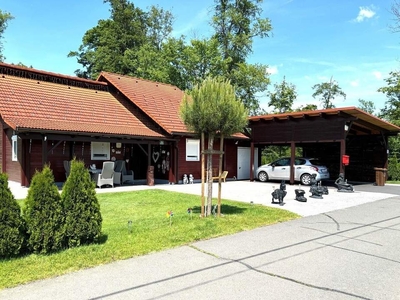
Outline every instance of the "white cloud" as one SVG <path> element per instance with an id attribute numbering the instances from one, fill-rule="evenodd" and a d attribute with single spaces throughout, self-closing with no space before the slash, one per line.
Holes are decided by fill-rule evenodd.
<path id="1" fill-rule="evenodd" d="M 354 87 L 360 86 L 359 85 L 359 79 L 355 79 L 357 80 L 350 81 L 350 85 Z"/>
<path id="2" fill-rule="evenodd" d="M 278 72 L 278 67 L 276 66 L 270 66 L 266 68 L 266 72 L 270 74 L 271 75 L 277 74 Z"/>
<path id="3" fill-rule="evenodd" d="M 361 22 L 365 20 L 365 19 L 369 19 L 373 17 L 376 13 L 374 10 L 374 6 L 372 5 L 368 7 L 359 7 L 360 10 L 357 17 L 355 19 L 356 22 Z"/>
<path id="4" fill-rule="evenodd" d="M 382 73 L 378 71 L 375 71 L 371 73 L 375 76 L 375 78 L 380 80 L 381 78 L 382 80 Z"/>

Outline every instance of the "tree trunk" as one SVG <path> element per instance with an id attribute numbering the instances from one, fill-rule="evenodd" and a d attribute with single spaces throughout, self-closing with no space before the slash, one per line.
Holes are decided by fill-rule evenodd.
<path id="1" fill-rule="evenodd" d="M 207 206 L 207 210 L 206 214 L 207 216 L 211 215 L 212 205 L 212 185 L 213 181 L 212 176 L 212 153 L 214 140 L 214 136 L 210 135 L 209 134 L 208 141 L 208 148 L 209 152 L 207 155 L 207 171 L 208 175 L 207 177 L 208 183 Z"/>
<path id="2" fill-rule="evenodd" d="M 220 146 L 219 165 L 219 171 L 218 190 L 218 210 L 217 212 L 219 218 L 221 214 L 221 191 L 222 187 L 221 180 L 222 169 L 223 159 L 223 150 L 224 138 L 222 134 L 221 133 L 220 142 Z"/>
<path id="3" fill-rule="evenodd" d="M 204 217 L 205 215 L 205 202 L 204 193 L 205 171 L 204 146 L 204 132 L 202 132 L 201 135 L 201 217 Z"/>

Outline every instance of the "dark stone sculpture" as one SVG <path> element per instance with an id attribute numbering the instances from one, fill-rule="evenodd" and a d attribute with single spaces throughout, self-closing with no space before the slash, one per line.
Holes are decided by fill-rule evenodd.
<path id="1" fill-rule="evenodd" d="M 283 200 L 286 195 L 287 194 L 285 181 L 282 181 L 279 189 L 275 189 L 272 193 L 272 203 L 276 203 L 275 200 L 276 198 L 281 206 L 283 204 Z"/>
<path id="2" fill-rule="evenodd" d="M 347 183 L 347 180 L 344 179 L 344 174 L 342 173 L 340 173 L 338 179 L 336 179 L 335 184 L 336 185 L 338 189 L 337 191 L 340 192 L 354 192 L 354 189 L 352 185 Z"/>
<path id="3" fill-rule="evenodd" d="M 301 189 L 295 189 L 295 193 L 296 195 L 295 200 L 302 202 L 307 202 L 307 198 L 303 195 L 305 195 L 305 190 Z"/>
<path id="4" fill-rule="evenodd" d="M 319 199 L 323 199 L 322 195 L 324 191 L 323 190 L 323 189 L 318 183 L 316 179 L 316 175 L 314 173 L 311 178 L 311 184 L 310 189 L 311 195 L 310 197 Z"/>

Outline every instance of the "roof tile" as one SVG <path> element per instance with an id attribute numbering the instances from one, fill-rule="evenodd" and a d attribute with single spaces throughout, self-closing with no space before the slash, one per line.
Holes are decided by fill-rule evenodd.
<path id="1" fill-rule="evenodd" d="M 120 91 L 133 103 L 138 107 L 170 134 L 177 133 L 187 133 L 188 131 L 181 118 L 179 113 L 181 101 L 182 101 L 184 94 L 180 89 L 174 86 L 162 83 L 155 82 L 107 72 L 102 72 L 99 77 L 99 80 L 103 80 L 103 78 L 114 86 Z"/>
<path id="2" fill-rule="evenodd" d="M 105 134 L 162 137 L 163 135 L 150 120 L 138 111 L 125 106 L 109 92 L 60 84 L 14 76 L 8 74 L 0 76 L 0 114 L 5 122 L 14 129 L 30 129 L 96 133 Z"/>

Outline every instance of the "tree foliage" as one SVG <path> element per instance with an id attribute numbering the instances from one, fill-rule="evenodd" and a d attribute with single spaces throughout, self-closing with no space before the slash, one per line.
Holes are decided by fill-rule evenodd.
<path id="1" fill-rule="evenodd" d="M 300 111 L 309 111 L 316 110 L 318 109 L 317 105 L 313 104 L 307 104 L 303 106 L 302 105 L 294 110 L 297 112 Z"/>
<path id="2" fill-rule="evenodd" d="M 237 100 L 234 88 L 228 80 L 220 78 L 206 78 L 201 85 L 196 85 L 189 95 L 185 95 L 181 105 L 180 113 L 183 120 L 188 129 L 198 134 L 204 133 L 208 140 L 207 170 L 208 176 L 207 216 L 211 214 L 212 196 L 212 154 L 209 152 L 213 150 L 214 139 L 217 135 L 221 137 L 225 137 L 241 131 L 247 124 L 247 119 L 248 113 L 243 104 Z"/>
<path id="3" fill-rule="evenodd" d="M 19 254 L 23 246 L 25 240 L 25 236 L 24 234 L 25 230 L 20 207 L 11 192 L 8 186 L 8 176 L 4 173 L 0 173 L 0 258 L 5 258 L 17 255 Z"/>
<path id="4" fill-rule="evenodd" d="M 368 101 L 363 99 L 359 99 L 358 101 L 359 103 L 358 107 L 364 111 L 370 114 L 374 114 L 375 108 L 376 110 L 375 105 L 373 101 Z"/>
<path id="5" fill-rule="evenodd" d="M 297 94 L 295 85 L 288 83 L 284 77 L 282 82 L 278 84 L 278 83 L 274 84 L 274 88 L 275 88 L 274 92 L 269 92 L 270 102 L 269 100 L 268 106 L 274 106 L 274 113 L 283 113 L 292 111 L 292 106 L 296 97 L 297 99 Z"/>
<path id="6" fill-rule="evenodd" d="M 400 30 L 400 1 L 396 0 L 393 0 L 390 10 L 392 14 L 394 17 L 394 24 L 390 25 L 391 30 L 394 32 L 399 32 Z"/>
<path id="7" fill-rule="evenodd" d="M 63 209 L 65 217 L 65 233 L 66 245 L 69 247 L 74 247 L 96 241 L 101 236 L 102 219 L 99 202 L 98 202 L 95 191 L 95 184 L 91 179 L 90 175 L 83 162 L 74 160 L 71 163 L 71 171 L 63 187 L 61 196 L 63 204 Z"/>
<path id="8" fill-rule="evenodd" d="M 62 210 L 61 198 L 57 187 L 54 181 L 54 176 L 50 168 L 47 164 L 41 172 L 36 171 L 32 179 L 26 200 L 26 204 L 24 210 L 24 216 L 27 226 L 27 231 L 29 236 L 28 241 L 28 248 L 35 253 L 47 253 L 61 250 L 63 246 L 64 236 L 63 232 L 64 216 Z"/>
<path id="9" fill-rule="evenodd" d="M 71 51 L 68 56 L 77 58 L 78 63 L 83 66 L 83 70 L 76 70 L 76 74 L 81 77 L 90 78 L 95 79 L 101 71 L 108 71 L 123 74 L 127 74 L 136 75 L 136 70 L 132 64 L 127 66 L 125 55 L 132 55 L 132 51 L 135 53 L 145 46 L 151 46 L 151 49 L 160 49 L 162 43 L 169 35 L 172 29 L 172 14 L 152 5 L 148 13 L 134 6 L 134 4 L 126 0 L 104 0 L 110 4 L 111 18 L 106 20 L 100 20 L 96 26 L 85 33 L 78 51 Z"/>
<path id="10" fill-rule="evenodd" d="M 336 98 L 334 97 L 340 96 L 346 99 L 346 95 L 342 90 L 336 81 L 331 77 L 330 81 L 328 82 L 324 82 L 320 84 L 316 84 L 311 88 L 316 91 L 311 95 L 315 98 L 318 97 L 322 104 L 322 108 L 326 109 L 330 108 L 334 108 L 335 106 L 332 101 Z"/>
<path id="11" fill-rule="evenodd" d="M 252 115 L 257 114 L 260 109 L 256 93 L 265 91 L 269 82 L 269 78 L 266 70 L 268 66 L 259 64 L 255 65 L 248 64 L 246 61 L 247 57 L 252 53 L 253 38 L 263 38 L 268 37 L 272 27 L 270 19 L 261 17 L 263 11 L 261 5 L 263 0 L 244 0 L 240 1 L 230 0 L 215 0 L 214 13 L 211 24 L 215 30 L 214 37 L 218 42 L 221 52 L 222 58 L 226 65 L 224 77 L 230 80 L 237 92 L 237 95 Z"/>
<path id="12" fill-rule="evenodd" d="M 250 114 L 257 114 L 260 110 L 257 94 L 266 90 L 269 83 L 269 79 L 266 65 L 246 63 L 246 59 L 251 52 L 253 39 L 266 37 L 271 30 L 270 21 L 266 18 L 261 18 L 261 0 L 245 0 L 241 1 L 223 0 L 215 0 L 215 13 L 211 23 L 216 32 L 209 38 L 185 40 L 183 36 L 176 38 L 171 37 L 173 17 L 172 13 L 156 6 L 152 6 L 148 11 L 144 11 L 137 7 L 127 0 L 105 0 L 111 7 L 111 17 L 106 20 L 100 20 L 96 26 L 86 32 L 82 40 L 82 44 L 77 51 L 71 51 L 68 56 L 77 58 L 78 63 L 82 65 L 82 69 L 76 70 L 77 76 L 95 79 L 101 71 L 108 71 L 165 83 L 174 85 L 183 90 L 189 90 L 207 78 L 221 76 L 229 80 L 236 90 L 236 95 L 249 110 Z"/>
<path id="13" fill-rule="evenodd" d="M 8 25 L 8 22 L 14 18 L 10 13 L 4 11 L 4 13 L 0 8 L 0 62 L 4 61 L 5 57 L 2 55 L 3 49 L 3 45 L 2 41 L 4 33 Z"/>
<path id="14" fill-rule="evenodd" d="M 387 96 L 387 101 L 385 102 L 385 106 L 380 112 L 379 117 L 384 119 L 397 125 L 400 125 L 400 71 L 393 71 L 389 73 L 389 77 L 385 79 L 387 86 L 379 88 L 378 91 L 383 93 Z"/>

